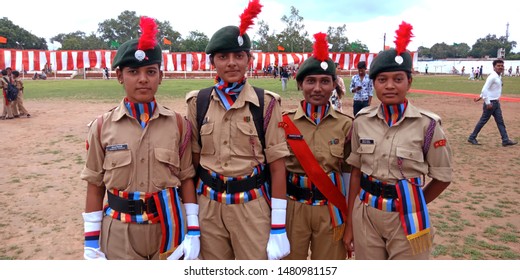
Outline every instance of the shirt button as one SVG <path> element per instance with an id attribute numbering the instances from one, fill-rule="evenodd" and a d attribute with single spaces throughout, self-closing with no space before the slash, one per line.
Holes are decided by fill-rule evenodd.
<path id="1" fill-rule="evenodd" d="M 141 182 L 140 185 L 140 187 L 144 187 L 144 182 Z"/>
<path id="2" fill-rule="evenodd" d="M 411 158 L 413 154 L 411 153 L 409 153 L 409 155 Z"/>
<path id="3" fill-rule="evenodd" d="M 225 141 L 223 143 L 224 145 L 228 145 L 226 144 L 229 142 Z"/>
<path id="4" fill-rule="evenodd" d="M 115 167 L 116 165 L 115 161 L 114 163 L 113 161 L 111 164 L 112 167 Z"/>
<path id="5" fill-rule="evenodd" d="M 140 159 L 141 163 L 144 163 L 145 159 L 143 158 Z"/>
<path id="6" fill-rule="evenodd" d="M 228 163 L 224 163 L 224 166 L 227 167 L 228 165 Z"/>
<path id="7" fill-rule="evenodd" d="M 389 138 L 390 140 L 390 136 L 386 136 L 387 141 Z"/>
<path id="8" fill-rule="evenodd" d="M 230 119 L 226 117 L 224 120 L 225 120 L 226 122 Z"/>

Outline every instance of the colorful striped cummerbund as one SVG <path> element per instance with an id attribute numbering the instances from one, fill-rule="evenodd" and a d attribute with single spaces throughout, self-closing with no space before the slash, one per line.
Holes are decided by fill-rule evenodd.
<path id="1" fill-rule="evenodd" d="M 145 201 L 149 199 L 154 199 L 157 211 L 154 213 L 147 213 L 145 210 L 142 214 L 136 215 L 131 215 L 126 213 L 122 213 L 113 209 L 108 204 L 104 208 L 104 213 L 108 216 L 126 223 L 150 224 L 157 223 L 161 224 L 162 237 L 160 246 L 161 259 L 165 258 L 175 250 L 182 242 L 186 233 L 185 224 L 180 198 L 177 188 L 168 188 L 154 193 L 138 192 L 125 192 L 114 189 L 109 190 L 110 194 L 129 200 L 140 200 Z"/>
<path id="2" fill-rule="evenodd" d="M 316 200 L 311 198 L 309 199 L 297 199 L 293 196 L 289 195 L 287 196 L 291 199 L 305 204 L 316 206 L 324 205 L 328 205 L 329 211 L 331 218 L 331 224 L 333 228 L 335 228 L 343 224 L 344 220 L 340 210 L 332 204 L 328 203 L 327 199 Z M 305 189 L 309 189 L 314 192 L 318 189 L 316 185 L 304 174 L 299 174 L 288 172 L 287 177 L 287 181 L 292 184 L 298 187 Z M 340 191 L 345 197 L 347 192 L 346 186 L 340 172 L 330 172 L 328 175 L 332 182 Z"/>
<path id="3" fill-rule="evenodd" d="M 239 204 L 248 202 L 261 197 L 265 197 L 270 205 L 269 186 L 269 182 L 266 181 L 261 185 L 254 189 L 249 190 L 249 191 L 233 193 L 227 193 L 226 191 L 220 192 L 214 190 L 214 189 L 207 185 L 199 178 L 196 186 L 197 194 L 205 196 L 212 200 L 217 201 L 221 203 L 228 204 Z M 228 177 L 217 173 L 212 171 L 203 169 L 201 172 L 207 172 L 211 177 L 224 181 L 222 182 L 236 181 L 243 180 L 259 174 L 264 170 L 265 165 L 257 165 L 253 170 L 250 175 L 235 177 Z"/>

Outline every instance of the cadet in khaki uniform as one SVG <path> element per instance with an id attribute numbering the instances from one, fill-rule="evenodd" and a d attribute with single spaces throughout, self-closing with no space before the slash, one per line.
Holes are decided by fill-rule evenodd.
<path id="1" fill-rule="evenodd" d="M 89 259 L 178 259 L 184 254 L 184 259 L 197 259 L 199 249 L 198 208 L 192 179 L 195 174 L 193 167 L 189 139 L 191 130 L 188 122 L 172 110 L 158 104 L 154 97 L 162 80 L 162 53 L 156 39 L 157 27 L 154 19 L 142 17 L 140 22 L 142 33 L 139 40 L 135 39 L 126 42 L 119 47 L 112 65 L 116 70 L 117 78 L 127 95 L 117 107 L 94 120 L 90 127 L 87 140 L 87 156 L 85 165 L 80 177 L 88 182 L 85 212 L 83 216 L 85 223 L 85 243 L 84 258 Z M 182 187 L 182 200 L 184 204 L 185 214 L 178 189 Z M 103 199 L 106 193 L 108 202 L 103 208 Z M 186 218 L 188 227 L 187 234 L 185 228 Z"/>
<path id="2" fill-rule="evenodd" d="M 244 259 L 251 260 L 279 259 L 289 254 L 289 245 L 285 229 L 286 202 L 285 197 L 285 165 L 284 160 L 288 152 L 282 128 L 278 127 L 282 114 L 279 95 L 265 90 L 263 96 L 265 104 L 263 114 L 265 125 L 263 131 L 257 131 L 251 107 L 260 107 L 259 98 L 253 87 L 248 83 L 245 74 L 252 59 L 250 52 L 251 40 L 245 31 L 249 25 L 242 24 L 240 28 L 235 26 L 226 26 L 217 31 L 211 38 L 206 50 L 217 73 L 215 85 L 207 91 L 209 105 L 200 128 L 197 119 L 197 104 L 202 99 L 200 95 L 203 91 L 193 91 L 187 94 L 188 118 L 193 128 L 192 149 L 199 178 L 196 184 L 200 214 L 199 218 L 201 231 L 201 259 Z M 259 1 L 251 1 L 241 17 L 254 18 L 261 8 Z M 262 145 L 261 134 L 265 135 L 265 146 Z M 269 198 L 271 190 L 273 198 Z"/>
<path id="3" fill-rule="evenodd" d="M 441 120 L 437 115 L 413 106 L 406 96 L 412 82 L 412 58 L 406 48 L 411 36 L 412 26 L 403 22 L 397 32 L 395 49 L 390 49 L 378 54 L 370 66 L 370 77 L 374 82 L 374 88 L 381 105 L 362 109 L 356 116 L 353 127 L 352 140 L 352 151 L 347 161 L 352 166 L 347 223 L 344 240 L 348 250 L 355 250 L 355 259 L 429 259 L 433 237 L 433 229 L 430 223 L 427 205 L 441 194 L 452 180 L 451 154 L 450 146 L 441 126 Z M 429 175 L 433 180 L 426 184 L 424 176 Z"/>
<path id="4" fill-rule="evenodd" d="M 346 258 L 346 251 L 342 241 L 344 229 L 344 215 L 346 215 L 346 196 L 348 189 L 348 181 L 344 182 L 342 178 L 342 170 L 346 168 L 346 159 L 350 152 L 350 143 L 348 137 L 352 124 L 352 118 L 333 109 L 332 103 L 328 100 L 337 85 L 337 77 L 334 63 L 328 56 L 328 44 L 325 38 L 326 34 L 320 33 L 314 35 L 316 39 L 313 56 L 306 59 L 299 69 L 296 78 L 299 88 L 303 90 L 304 97 L 297 109 L 292 110 L 287 113 L 288 121 L 284 115 L 284 125 L 292 121 L 301 134 L 287 130 L 286 137 L 289 144 L 291 155 L 286 159 L 288 204 L 287 211 L 287 231 L 291 247 L 291 253 L 284 259 L 307 259 L 310 251 L 310 259 L 333 259 L 340 260 Z M 314 179 L 308 173 L 304 164 L 308 160 L 298 157 L 310 155 L 316 159 L 315 165 L 308 165 L 309 170 L 323 169 L 323 178 Z M 343 213 L 330 199 L 328 192 L 337 195 L 344 207 Z M 292 140 L 308 147 L 311 153 L 298 145 L 294 145 Z M 336 194 L 332 193 L 329 187 L 337 190 Z M 325 47 L 320 52 L 319 46 Z M 327 192 L 319 191 L 323 189 Z"/>
<path id="5" fill-rule="evenodd" d="M 3 112 L 1 117 L 0 118 L 3 119 L 12 119 L 14 118 L 12 108 L 13 102 L 8 100 L 7 96 L 7 92 L 8 82 L 11 78 L 11 72 L 6 69 L 11 69 L 9 68 L 8 68 L 1 71 L 2 77 L 0 80 L 1 88 L 2 86 L 3 100 Z"/>
<path id="6" fill-rule="evenodd" d="M 24 88 L 23 81 L 21 77 L 19 77 L 19 71 L 14 71 L 12 72 L 14 80 L 14 81 L 18 90 L 18 95 L 16 101 L 15 101 L 13 106 L 17 108 L 17 110 L 20 114 L 20 116 L 24 116 L 24 115 L 28 118 L 31 116 L 24 106 L 23 103 Z"/>

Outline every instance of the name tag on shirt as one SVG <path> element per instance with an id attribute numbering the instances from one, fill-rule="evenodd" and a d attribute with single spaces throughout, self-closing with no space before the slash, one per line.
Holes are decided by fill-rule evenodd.
<path id="1" fill-rule="evenodd" d="M 299 140 L 303 139 L 303 135 L 293 134 L 288 134 L 287 137 L 289 139 L 295 140 Z"/>
<path id="2" fill-rule="evenodd" d="M 360 139 L 360 144 L 372 144 L 372 145 L 374 144 L 374 140 L 372 139 Z"/>
<path id="3" fill-rule="evenodd" d="M 115 151 L 124 150 L 128 150 L 128 145 L 126 144 L 117 144 L 113 145 L 110 145 L 105 148 L 107 152 L 108 151 Z"/>

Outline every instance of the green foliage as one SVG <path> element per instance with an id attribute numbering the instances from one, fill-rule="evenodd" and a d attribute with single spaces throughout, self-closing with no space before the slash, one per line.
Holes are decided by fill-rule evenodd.
<path id="1" fill-rule="evenodd" d="M 39 38 L 22 28 L 10 21 L 7 17 L 2 17 L 4 18 L 0 18 L 0 36 L 7 38 L 7 44 L 0 44 L 0 48 L 13 49 L 34 49 L 47 50 L 48 48 L 45 38 Z"/>
<path id="2" fill-rule="evenodd" d="M 308 39 L 309 35 L 307 31 L 305 31 L 305 26 L 303 23 L 303 17 L 299 15 L 299 11 L 293 6 L 291 6 L 291 12 L 289 16 L 285 15 L 280 19 L 286 24 L 285 28 L 280 34 L 279 41 L 280 45 L 284 47 L 286 52 L 311 52 L 313 43 Z"/>
<path id="3" fill-rule="evenodd" d="M 331 47 L 330 51 L 335 52 L 344 52 L 348 51 L 347 48 L 349 44 L 349 42 L 347 36 L 345 35 L 346 31 L 346 25 L 344 24 L 341 26 L 339 26 L 335 28 L 330 26 L 328 27 L 327 34 L 327 38 L 329 43 L 332 44 L 332 49 Z"/>

